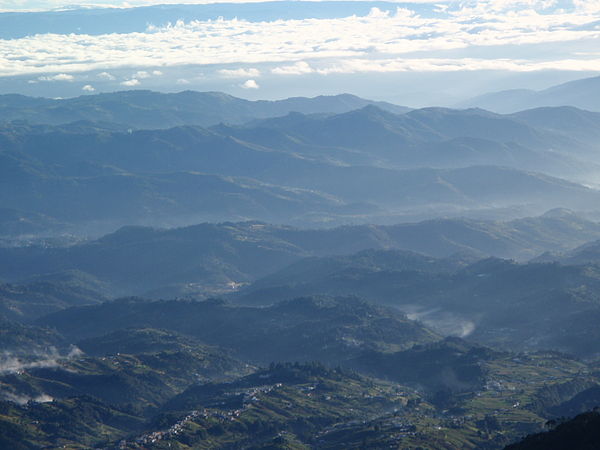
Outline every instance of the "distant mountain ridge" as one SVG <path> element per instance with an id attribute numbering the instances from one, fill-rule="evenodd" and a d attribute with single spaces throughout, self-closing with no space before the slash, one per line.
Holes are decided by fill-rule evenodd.
<path id="1" fill-rule="evenodd" d="M 259 118 L 275 117 L 295 112 L 307 114 L 326 113 L 341 113 L 371 105 L 397 113 L 404 113 L 411 109 L 389 103 L 366 100 L 347 93 L 333 96 L 320 96 L 312 98 L 297 97 L 274 101 L 249 101 L 219 92 L 184 91 L 177 93 L 164 93 L 142 90 L 133 90 L 82 96 L 68 99 L 35 98 L 14 94 L 0 95 L 0 122 L 23 120 L 33 123 L 57 125 L 84 120 L 88 121 L 117 123 L 124 127 L 139 128 L 167 128 L 184 125 L 210 126 L 222 123 L 238 124 Z"/>
<path id="2" fill-rule="evenodd" d="M 538 107 L 549 107 L 570 106 L 593 111 L 600 111 L 600 77 L 590 77 L 561 84 L 539 91 L 523 89 L 516 89 L 489 93 L 458 103 L 457 107 L 471 107 L 475 106 L 502 113 L 510 113 Z"/>

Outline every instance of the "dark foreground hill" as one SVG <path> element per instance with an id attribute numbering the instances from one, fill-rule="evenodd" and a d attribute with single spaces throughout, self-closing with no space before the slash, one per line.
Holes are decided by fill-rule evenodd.
<path id="1" fill-rule="evenodd" d="M 496 449 L 524 434 L 540 430 L 546 416 L 539 403 L 549 407 L 567 400 L 587 388 L 591 382 L 580 375 L 586 368 L 585 364 L 556 354 L 519 355 L 495 352 L 454 339 L 397 353 L 380 354 L 378 360 L 371 351 L 362 358 L 374 363 L 362 368 L 378 375 L 379 380 L 338 368 L 333 369 L 318 363 L 275 363 L 259 370 L 234 360 L 221 350 L 201 344 L 193 338 L 161 330 L 129 329 L 82 341 L 80 345 L 92 355 L 79 354 L 45 365 L 39 364 L 0 374 L 0 443 L 7 448 L 30 448 L 68 446 L 137 448 L 202 447 L 242 446 L 342 448 L 387 448 L 391 445 L 456 449 L 481 447 Z M 403 379 L 417 390 L 398 382 Z"/>
<path id="2" fill-rule="evenodd" d="M 570 449 L 591 450 L 597 449 L 600 441 L 600 413 L 596 412 L 588 412 L 577 416 L 571 420 L 561 423 L 552 430 L 546 432 L 528 436 L 518 443 L 507 446 L 505 450 L 566 450 Z"/>
<path id="3" fill-rule="evenodd" d="M 39 352 L 29 360 L 13 358 L 0 374 L 0 443 L 8 448 L 30 448 L 66 446 L 141 448 L 246 446 L 251 447 L 388 448 L 392 445 L 457 449 L 482 447 L 497 449 L 523 435 L 539 431 L 554 407 L 564 405 L 597 383 L 592 366 L 558 353 L 516 354 L 496 351 L 454 338 L 441 341 L 432 332 L 396 312 L 350 298 L 301 298 L 266 308 L 237 307 L 214 301 L 203 302 L 124 300 L 65 310 L 38 321 L 54 328 L 12 328 L 32 341 L 52 343 L 60 331 L 65 342 L 77 343 L 79 350 L 49 354 Z M 269 368 L 257 369 L 248 363 L 261 361 Z M 291 363 L 299 359 L 318 362 Z M 348 366 L 363 373 L 349 372 Z"/>

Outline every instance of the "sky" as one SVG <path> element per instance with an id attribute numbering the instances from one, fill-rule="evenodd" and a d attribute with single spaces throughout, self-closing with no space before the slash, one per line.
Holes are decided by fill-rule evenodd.
<path id="1" fill-rule="evenodd" d="M 145 6 L 182 3 L 175 1 L 94 1 L 95 8 L 76 6 L 80 2 L 21 0 L 0 0 L 0 11 L 14 11 L 0 14 L 0 92 L 17 92 L 47 96 L 69 96 L 124 89 L 185 90 L 220 90 L 249 98 L 278 98 L 294 95 L 346 92 L 418 106 L 435 103 L 448 104 L 472 95 L 508 88 L 544 88 L 559 82 L 600 74 L 600 0 L 497 0 L 394 3 L 376 2 L 284 2 L 265 4 L 238 1 L 235 5 L 203 4 L 180 6 Z M 42 9 L 59 11 L 22 13 Z"/>

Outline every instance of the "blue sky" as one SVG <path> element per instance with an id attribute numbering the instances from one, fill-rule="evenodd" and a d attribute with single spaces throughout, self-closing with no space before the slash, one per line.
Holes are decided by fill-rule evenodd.
<path id="1" fill-rule="evenodd" d="M 96 1 L 103 9 L 86 8 L 44 13 L 0 13 L 0 90 L 51 96 L 92 93 L 106 90 L 147 88 L 162 90 L 221 90 L 248 97 L 274 98 L 289 95 L 306 95 L 347 91 L 377 98 L 386 98 L 405 103 L 447 103 L 497 88 L 538 87 L 600 73 L 600 0 L 501 0 L 397 3 L 373 2 L 283 2 L 267 4 L 250 3 L 124 8 L 178 2 L 134 0 L 127 2 Z M 20 11 L 71 7 L 77 2 L 17 0 L 0 1 L 0 10 Z"/>

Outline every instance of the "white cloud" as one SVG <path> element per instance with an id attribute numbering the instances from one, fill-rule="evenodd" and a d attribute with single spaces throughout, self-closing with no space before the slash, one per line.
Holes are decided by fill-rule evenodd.
<path id="1" fill-rule="evenodd" d="M 300 61 L 292 65 L 279 66 L 272 69 L 271 72 L 278 75 L 299 75 L 313 73 L 314 69 L 310 65 L 304 61 Z"/>
<path id="2" fill-rule="evenodd" d="M 258 77 L 262 74 L 258 69 L 254 68 L 249 68 L 247 69 L 241 68 L 237 69 L 222 69 L 217 72 L 224 78 L 239 78 Z"/>
<path id="3" fill-rule="evenodd" d="M 87 84 L 82 87 L 82 90 L 88 92 L 94 92 L 96 89 L 91 85 Z"/>
<path id="4" fill-rule="evenodd" d="M 163 74 L 163 72 L 158 70 L 154 70 L 153 72 L 152 70 L 152 75 L 157 76 L 162 76 Z"/>
<path id="5" fill-rule="evenodd" d="M 130 79 L 122 82 L 119 84 L 123 85 L 121 86 L 132 87 L 140 85 L 140 81 L 139 80 L 134 78 L 135 79 Z"/>
<path id="6" fill-rule="evenodd" d="M 40 81 L 66 81 L 70 82 L 74 81 L 74 76 L 69 74 L 63 73 L 59 73 L 59 74 L 48 76 L 42 76 L 38 77 L 39 82 Z"/>
<path id="7" fill-rule="evenodd" d="M 189 80 L 181 78 L 177 80 L 176 79 L 176 84 L 181 85 L 187 85 L 191 84 Z"/>
<path id="8" fill-rule="evenodd" d="M 245 89 L 259 89 L 260 86 L 259 85 L 255 80 L 251 79 L 247 80 L 239 86 Z"/>
<path id="9" fill-rule="evenodd" d="M 97 75 L 98 78 L 104 80 L 113 81 L 117 78 L 115 76 L 107 72 L 102 72 Z"/>
<path id="10" fill-rule="evenodd" d="M 151 75 L 146 71 L 139 71 L 134 74 L 131 77 L 132 81 L 134 79 L 145 79 L 150 77 Z"/>

